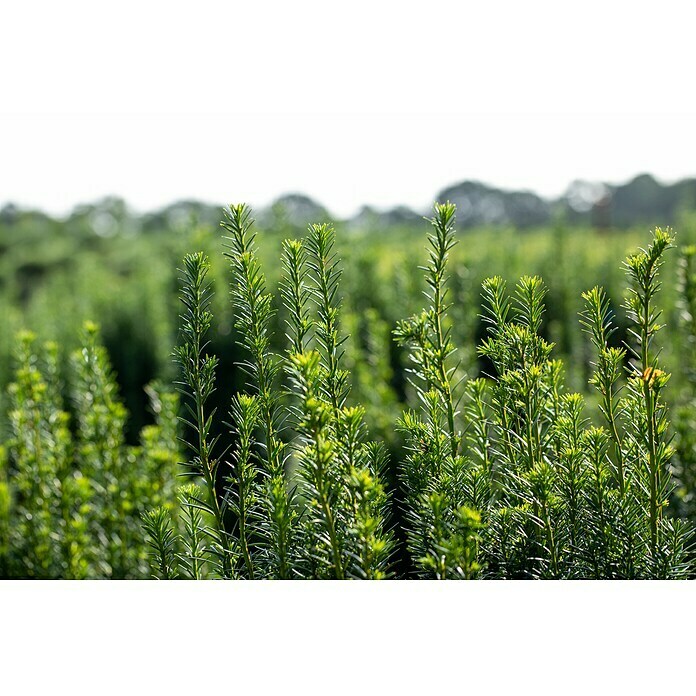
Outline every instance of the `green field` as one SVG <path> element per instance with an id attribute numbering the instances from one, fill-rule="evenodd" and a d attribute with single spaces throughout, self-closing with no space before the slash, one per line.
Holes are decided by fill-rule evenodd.
<path id="1" fill-rule="evenodd" d="M 5 577 L 691 577 L 691 526 L 694 515 L 695 293 L 688 247 L 696 240 L 696 222 L 685 214 L 669 247 L 650 260 L 650 229 L 597 230 L 561 222 L 539 229 L 456 229 L 443 206 L 436 210 L 434 225 L 418 222 L 370 227 L 334 221 L 334 227 L 309 228 L 274 209 L 253 226 L 238 207 L 222 231 L 214 210 L 183 205 L 174 215 L 133 216 L 117 202 L 83 208 L 62 221 L 35 212 L 6 211 L 0 216 L 0 573 Z M 621 264 L 628 255 L 646 248 L 645 261 L 661 265 L 659 278 L 632 276 Z M 590 331 L 582 329 L 581 312 L 592 312 L 582 294 L 598 285 L 607 296 L 595 295 L 595 346 Z M 210 283 L 209 318 L 201 314 L 203 276 Z M 283 240 L 304 239 L 292 264 Z M 635 316 L 623 308 L 626 298 L 639 298 Z"/>

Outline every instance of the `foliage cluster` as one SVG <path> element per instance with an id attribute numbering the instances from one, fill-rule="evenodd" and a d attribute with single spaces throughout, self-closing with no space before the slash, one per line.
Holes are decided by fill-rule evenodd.
<path id="1" fill-rule="evenodd" d="M 147 554 L 142 533 L 141 516 L 152 504 L 169 501 L 180 455 L 177 437 L 178 397 L 155 383 L 148 390 L 156 423 L 143 428 L 138 446 L 128 445 L 125 440 L 126 410 L 118 397 L 115 379 L 95 324 L 86 324 L 82 333 L 83 347 L 71 356 L 70 383 L 64 384 L 59 372 L 58 349 L 54 342 L 39 347 L 35 335 L 25 332 L 18 337 L 14 380 L 9 387 L 9 437 L 3 446 L 0 467 L 0 574 L 4 577 L 21 577 L 41 579 L 138 578 L 148 576 Z"/>
<path id="2" fill-rule="evenodd" d="M 249 210 L 244 205 L 230 208 L 225 222 L 240 343 L 248 357 L 240 364 L 248 378 L 246 390 L 234 397 L 229 415 L 235 445 L 232 451 L 220 450 L 206 402 L 215 387 L 216 357 L 206 352 L 205 337 L 211 323 L 207 262 L 202 254 L 186 256 L 183 276 L 184 342 L 177 355 L 184 373 L 183 388 L 192 405 L 187 424 L 196 435 L 188 470 L 205 482 L 188 505 L 200 512 L 198 523 L 177 534 L 178 523 L 159 508 L 151 513 L 147 524 L 162 577 L 192 577 L 186 570 L 197 560 L 206 576 L 260 578 L 379 578 L 392 576 L 399 537 L 405 540 L 405 577 L 458 578 L 678 578 L 690 575 L 691 526 L 667 512 L 674 485 L 669 466 L 673 453 L 663 392 L 670 376 L 661 369 L 655 337 L 661 327 L 656 298 L 663 255 L 673 242 L 670 232 L 656 228 L 651 244 L 625 260 L 629 288 L 624 306 L 632 341 L 614 348 L 615 313 L 602 287 L 585 292 L 581 322 L 595 350 L 591 380 L 599 399 L 599 423 L 587 416 L 584 396 L 565 389 L 562 362 L 553 358 L 553 345 L 541 335 L 547 290 L 539 276 L 522 276 L 511 293 L 500 276 L 483 281 L 485 336 L 477 351 L 492 367 L 489 375 L 469 380 L 458 357 L 450 314 L 448 260 L 455 243 L 453 204 L 436 205 L 425 273 L 427 307 L 396 326 L 395 340 L 409 352 L 414 404 L 398 422 L 406 444 L 392 491 L 385 487 L 385 452 L 368 437 L 361 405 L 349 405 L 350 388 L 339 316 L 339 268 L 331 225 L 311 225 L 306 238 L 284 242 L 280 291 L 286 318 L 286 352 L 272 351 L 273 304 L 257 255 Z"/>
<path id="3" fill-rule="evenodd" d="M 87 323 L 72 357 L 66 362 L 54 342 L 43 346 L 28 332 L 18 338 L 11 384 L 7 390 L 7 434 L 0 465 L 0 574 L 6 577 L 319 578 L 682 578 L 694 572 L 691 545 L 696 463 L 693 421 L 696 410 L 696 287 L 692 246 L 681 251 L 678 287 L 667 286 L 667 321 L 676 324 L 664 354 L 657 341 L 665 321 L 657 301 L 673 240 L 670 230 L 655 229 L 650 245 L 625 259 L 626 292 L 622 292 L 612 271 L 604 274 L 611 286 L 574 293 L 581 276 L 569 272 L 571 242 L 560 227 L 553 235 L 549 287 L 535 274 L 514 280 L 506 274 L 481 278 L 476 245 L 466 249 L 467 267 L 456 244 L 454 205 L 435 205 L 422 283 L 407 268 L 415 247 L 402 244 L 408 254 L 394 254 L 395 240 L 374 241 L 366 254 L 354 245 L 340 249 L 332 224 L 312 224 L 303 238 L 293 234 L 279 245 L 281 263 L 271 279 L 263 273 L 268 261 L 247 206 L 230 206 L 223 223 L 232 303 L 213 290 L 223 273 L 216 257 L 203 252 L 185 255 L 180 277 L 179 343 L 174 352 L 179 397 L 156 384 L 148 388 L 152 420 L 131 416 L 97 327 Z M 122 336 L 116 345 L 122 356 L 134 347 Z M 136 347 L 148 327 L 145 319 L 133 335 Z M 168 307 L 152 327 L 168 325 Z M 674 362 L 676 381 L 664 368 Z M 155 341 L 164 346 L 168 328 Z"/>

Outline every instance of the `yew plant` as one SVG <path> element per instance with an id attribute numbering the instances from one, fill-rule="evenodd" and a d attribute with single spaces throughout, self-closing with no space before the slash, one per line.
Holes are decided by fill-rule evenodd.
<path id="1" fill-rule="evenodd" d="M 361 406 L 348 406 L 349 385 L 339 324 L 340 299 L 338 293 L 341 272 L 334 251 L 334 229 L 328 225 L 312 225 L 305 240 L 290 240 L 284 244 L 281 294 L 287 313 L 287 350 L 279 355 L 271 349 L 273 306 L 258 259 L 250 210 L 241 205 L 229 208 L 224 223 L 226 250 L 232 273 L 232 295 L 240 344 L 248 357 L 238 366 L 247 375 L 247 389 L 234 398 L 225 420 L 235 446 L 225 450 L 211 433 L 216 415 L 205 405 L 215 386 L 217 359 L 207 352 L 206 335 L 210 327 L 210 287 L 206 280 L 210 262 L 201 253 L 185 257 L 182 276 L 183 342 L 176 355 L 182 369 L 181 386 L 188 412 L 184 424 L 192 434 L 188 470 L 200 483 L 177 515 L 157 507 L 144 520 L 152 551 L 154 574 L 159 577 L 277 578 L 386 578 L 393 539 L 387 526 L 386 495 L 381 479 L 385 458 L 381 446 L 369 439 Z"/>
<path id="2" fill-rule="evenodd" d="M 156 383 L 148 387 L 155 423 L 142 429 L 139 446 L 127 445 L 125 437 L 126 413 L 96 324 L 86 324 L 83 330 L 82 347 L 71 356 L 68 383 L 61 378 L 60 353 L 57 344 L 39 345 L 35 335 L 25 331 L 17 337 L 14 380 L 9 387 L 9 439 L 0 454 L 0 571 L 3 577 L 45 579 L 146 578 L 149 574 L 146 549 L 142 539 L 141 515 L 153 504 L 165 503 L 174 498 L 172 490 L 180 457 L 177 439 L 178 398 Z"/>
<path id="3" fill-rule="evenodd" d="M 670 376 L 660 368 L 655 337 L 661 312 L 655 304 L 663 255 L 672 244 L 670 232 L 656 229 L 650 246 L 625 260 L 629 292 L 625 304 L 634 341 L 623 348 L 610 348 L 609 339 L 614 330 L 611 307 L 602 288 L 595 288 L 584 295 L 586 310 L 581 320 L 597 351 L 592 382 L 600 394 L 601 423 L 590 422 L 583 395 L 565 392 L 562 363 L 553 359 L 553 346 L 542 337 L 545 286 L 539 277 L 522 277 L 511 292 L 499 276 L 483 283 L 483 315 L 489 335 L 477 349 L 492 367 L 487 377 L 459 384 L 451 379 L 457 372 L 455 347 L 449 342 L 444 266 L 454 241 L 452 205 L 436 206 L 427 275 L 429 307 L 397 328 L 396 339 L 411 346 L 414 380 L 421 408 L 407 413 L 401 423 L 409 441 L 409 453 L 402 465 L 402 479 L 408 494 L 409 548 L 417 574 L 424 577 L 493 577 L 516 578 L 667 578 L 688 576 L 691 565 L 689 550 L 692 529 L 681 520 L 666 514 L 672 482 L 669 469 L 672 453 L 663 390 Z M 461 519 L 475 520 L 462 531 Z M 472 568 L 472 546 L 477 558 Z"/>
<path id="4" fill-rule="evenodd" d="M 364 273 L 378 277 L 363 257 L 344 280 L 332 225 L 310 224 L 304 237 L 282 242 L 278 285 L 263 272 L 250 208 L 231 205 L 222 224 L 238 358 L 232 375 L 209 343 L 214 327 L 209 259 L 201 252 L 184 256 L 180 274 L 180 336 L 173 355 L 179 374 L 174 390 L 157 381 L 146 388 L 152 416 L 135 441 L 129 440 L 128 413 L 97 325 L 84 324 L 78 350 L 67 356 L 56 343 L 43 344 L 27 331 L 16 336 L 0 459 L 0 576 L 13 578 L 312 579 L 534 579 L 685 578 L 694 576 L 693 520 L 696 479 L 696 247 L 683 248 L 679 261 L 675 332 L 679 358 L 672 380 L 660 345 L 665 323 L 660 302 L 662 265 L 675 243 L 671 230 L 655 229 L 647 246 L 625 259 L 625 301 L 597 286 L 585 292 L 577 333 L 586 342 L 570 355 L 590 354 L 591 365 L 572 365 L 571 374 L 590 374 L 583 394 L 567 389 L 564 363 L 557 358 L 546 307 L 547 288 L 539 276 L 525 276 L 510 284 L 499 275 L 484 279 L 477 304 L 462 284 L 467 273 L 451 265 L 457 240 L 454 205 L 436 204 L 429 226 L 422 309 L 398 295 L 414 279 L 400 276 L 386 302 L 396 313 L 389 319 L 370 306 Z M 479 314 L 484 335 L 475 345 L 475 315 Z M 408 383 L 404 385 L 399 361 L 406 356 Z M 216 391 L 235 392 L 226 403 Z"/>
<path id="5" fill-rule="evenodd" d="M 454 341 L 454 322 L 464 308 L 452 308 L 449 262 L 456 241 L 454 205 L 447 203 L 434 206 L 425 271 L 425 307 L 395 328 L 393 337 L 409 354 L 412 403 L 395 425 L 406 443 L 399 461 L 390 461 L 385 448 L 368 433 L 365 407 L 352 397 L 345 327 L 341 319 L 341 273 L 332 225 L 311 224 L 304 238 L 284 241 L 277 304 L 259 262 L 251 211 L 244 204 L 228 208 L 223 223 L 237 336 L 246 357 L 237 366 L 246 376 L 246 387 L 233 398 L 225 415 L 208 407 L 221 374 L 207 338 L 212 322 L 208 259 L 201 253 L 185 256 L 181 277 L 181 344 L 174 355 L 180 367 L 189 484 L 179 487 L 177 503 L 156 505 L 144 516 L 153 576 L 163 578 L 330 579 L 431 578 L 683 578 L 692 575 L 691 528 L 674 507 L 673 450 L 664 392 L 670 376 L 660 361 L 659 271 L 673 240 L 670 230 L 655 229 L 649 246 L 626 259 L 627 293 L 623 308 L 632 330 L 625 346 L 613 345 L 616 311 L 602 287 L 584 293 L 585 310 L 579 319 L 594 352 L 590 387 L 597 392 L 598 408 L 564 386 L 564 365 L 554 357 L 554 345 L 545 338 L 545 285 L 539 276 L 525 276 L 510 288 L 500 276 L 484 280 L 481 294 L 486 336 L 477 349 L 484 372 L 468 377 L 462 364 L 471 365 L 470 355 Z M 285 319 L 285 337 L 275 337 L 277 305 Z M 227 447 L 215 433 L 228 430 Z"/>

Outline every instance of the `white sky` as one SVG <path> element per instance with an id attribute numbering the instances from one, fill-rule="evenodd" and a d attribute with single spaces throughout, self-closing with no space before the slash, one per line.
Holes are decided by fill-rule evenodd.
<path id="1" fill-rule="evenodd" d="M 508 188 L 528 188 L 548 196 L 560 194 L 574 177 L 620 182 L 646 170 L 667 181 L 696 173 L 696 101 L 692 72 L 692 13 L 687 3 L 664 1 L 643 11 L 636 2 L 487 2 L 475 7 L 462 2 L 358 2 L 336 5 L 326 2 L 117 2 L 14 3 L 2 12 L 3 37 L 0 48 L 0 203 L 12 201 L 62 214 L 76 204 L 111 194 L 122 196 L 138 210 L 151 209 L 184 197 L 222 203 L 245 200 L 259 206 L 291 190 L 307 193 L 338 215 L 349 215 L 361 205 L 426 207 L 441 188 L 466 178 Z"/>

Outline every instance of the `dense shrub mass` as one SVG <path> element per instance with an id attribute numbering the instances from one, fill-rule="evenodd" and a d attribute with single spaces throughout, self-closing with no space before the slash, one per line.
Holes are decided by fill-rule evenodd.
<path id="1" fill-rule="evenodd" d="M 178 396 L 153 384 L 148 390 L 156 423 L 143 429 L 138 446 L 126 445 L 124 433 L 126 412 L 117 395 L 116 385 L 95 325 L 87 323 L 82 334 L 83 348 L 72 355 L 71 384 L 62 384 L 58 369 L 56 344 L 38 347 L 34 335 L 24 332 L 18 339 L 15 380 L 9 387 L 10 406 L 9 417 L 10 432 L 3 451 L 0 469 L 0 568 L 3 576 L 37 578 L 138 578 L 147 574 L 147 555 L 143 539 L 141 517 L 152 505 L 170 501 L 180 457 L 178 442 Z M 73 418 L 67 413 L 63 393 L 67 388 Z"/>
<path id="2" fill-rule="evenodd" d="M 685 578 L 693 573 L 692 537 L 696 395 L 696 276 L 693 247 L 682 248 L 676 274 L 668 258 L 675 241 L 670 230 L 655 229 L 647 246 L 625 259 L 625 293 L 605 258 L 568 255 L 585 248 L 559 228 L 549 233 L 549 286 L 537 275 L 509 278 L 511 247 L 526 240 L 500 233 L 504 274 L 481 278 L 481 249 L 471 242 L 464 253 L 456 245 L 454 205 L 435 205 L 422 281 L 417 279 L 410 235 L 340 248 L 332 224 L 313 224 L 301 238 L 287 225 L 277 264 L 267 264 L 272 253 L 258 249 L 251 211 L 243 205 L 228 208 L 222 225 L 232 300 L 214 288 L 224 276 L 215 254 L 185 254 L 179 280 L 180 314 L 173 372 L 160 365 L 172 312 L 166 276 L 147 280 L 150 296 L 138 321 L 125 311 L 136 292 L 126 279 L 122 319 L 110 321 L 116 303 L 86 292 L 85 303 L 105 307 L 106 329 L 87 323 L 69 360 L 53 341 L 44 345 L 26 331 L 17 338 L 7 398 L 6 432 L 0 467 L 0 572 L 4 577 L 69 578 L 475 578 Z M 132 417 L 138 400 L 120 398 L 147 378 L 169 378 L 176 390 L 156 381 L 147 387 L 151 414 Z M 582 260 L 611 282 L 581 290 Z M 671 280 L 661 294 L 660 271 Z"/>

